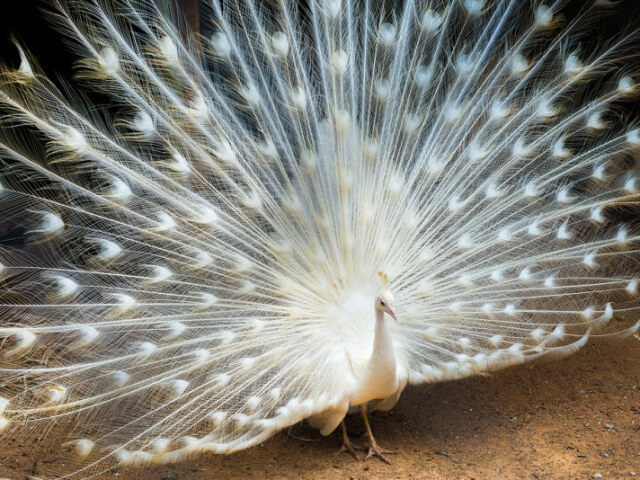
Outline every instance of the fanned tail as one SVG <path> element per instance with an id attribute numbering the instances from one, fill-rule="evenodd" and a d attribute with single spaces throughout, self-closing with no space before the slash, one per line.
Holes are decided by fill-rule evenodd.
<path id="1" fill-rule="evenodd" d="M 588 40 L 593 18 L 603 12 L 602 2 L 588 3 L 569 16 L 561 2 L 496 1 L 358 2 L 212 2 L 201 7 L 202 36 L 188 39 L 153 1 L 55 1 L 50 17 L 78 57 L 75 90 L 50 80 L 22 48 L 19 68 L 3 68 L 0 86 L 0 207 L 5 228 L 28 236 L 27 248 L 0 247 L 0 428 L 5 434 L 32 424 L 47 431 L 71 430 L 69 445 L 77 450 L 76 479 L 97 474 L 113 465 L 176 461 L 199 451 L 228 452 L 254 445 L 290 424 L 344 403 L 350 388 L 351 359 L 369 356 L 373 337 L 373 297 L 379 288 L 377 271 L 388 273 L 400 320 L 392 332 L 402 380 L 417 383 L 458 378 L 538 358 L 570 354 L 594 335 L 625 336 L 640 328 L 638 211 L 640 130 L 628 111 L 638 92 L 634 67 L 637 31 L 618 31 L 610 42 Z"/>

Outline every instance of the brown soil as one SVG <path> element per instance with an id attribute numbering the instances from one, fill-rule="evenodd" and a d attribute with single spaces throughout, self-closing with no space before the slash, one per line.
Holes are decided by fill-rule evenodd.
<path id="1" fill-rule="evenodd" d="M 346 455 L 334 456 L 341 443 L 338 432 L 325 439 L 304 425 L 291 432 L 296 438 L 280 433 L 260 446 L 228 456 L 207 455 L 177 465 L 156 467 L 145 470 L 118 469 L 100 478 L 156 480 L 268 478 L 273 479 L 400 479 L 411 478 L 435 480 L 442 479 L 640 479 L 640 342 L 633 337 L 621 343 L 590 345 L 574 356 L 554 363 L 514 368 L 493 375 L 428 386 L 408 388 L 392 412 L 373 415 L 371 423 L 378 442 L 384 447 L 396 450 L 391 467 L 374 458 L 361 463 Z M 63 461 L 44 453 L 37 457 L 27 440 L 17 440 L 10 446 L 0 446 L 0 477 L 20 479 L 36 474 L 41 463 Z M 359 417 L 348 419 L 349 433 L 355 437 L 364 432 Z M 363 435 L 356 442 L 367 443 Z"/>

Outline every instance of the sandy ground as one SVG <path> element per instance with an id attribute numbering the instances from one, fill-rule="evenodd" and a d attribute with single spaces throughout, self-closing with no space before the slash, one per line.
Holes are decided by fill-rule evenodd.
<path id="1" fill-rule="evenodd" d="M 591 344 L 575 356 L 552 363 L 514 368 L 486 377 L 407 389 L 392 412 L 373 415 L 371 423 L 378 441 L 383 447 L 396 450 L 390 466 L 375 459 L 360 463 L 347 455 L 334 456 L 341 442 L 338 432 L 324 439 L 303 425 L 293 431 L 294 439 L 283 432 L 257 447 L 228 456 L 207 455 L 176 465 L 140 470 L 117 469 L 99 478 L 156 480 L 265 478 L 270 479 L 464 479 L 640 479 L 640 340 L 631 337 L 620 344 Z M 0 478 L 21 479 L 38 473 L 43 463 L 65 462 L 45 452 L 37 456 L 28 440 L 16 439 L 0 449 Z M 348 427 L 356 442 L 365 443 L 364 429 L 358 417 L 348 419 Z"/>

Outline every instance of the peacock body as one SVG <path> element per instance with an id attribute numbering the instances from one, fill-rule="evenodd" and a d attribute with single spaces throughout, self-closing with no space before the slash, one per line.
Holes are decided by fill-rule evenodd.
<path id="1" fill-rule="evenodd" d="M 304 418 L 326 435 L 338 427 L 350 408 L 390 409 L 406 385 L 458 379 L 537 359 L 569 355 L 595 336 L 626 336 L 640 328 L 638 220 L 640 131 L 628 105 L 638 91 L 632 66 L 637 53 L 636 32 L 621 30 L 612 40 L 589 37 L 590 19 L 621 6 L 589 1 L 572 16 L 565 16 L 563 1 L 486 0 L 381 2 L 328 0 L 264 3 L 243 0 L 202 2 L 202 36 L 187 36 L 162 5 L 148 0 L 53 1 L 47 13 L 79 57 L 73 88 L 48 78 L 21 46 L 19 66 L 3 68 L 0 89 L 0 220 L 9 231 L 22 227 L 29 238 L 29 249 L 0 245 L 0 428 L 5 436 L 33 425 L 70 434 L 75 478 L 89 477 L 114 464 L 136 465 L 177 461 L 199 452 L 228 453 L 254 445 Z"/>

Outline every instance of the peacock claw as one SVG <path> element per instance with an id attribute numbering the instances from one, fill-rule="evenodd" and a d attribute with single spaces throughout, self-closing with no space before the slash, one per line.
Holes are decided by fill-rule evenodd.
<path id="1" fill-rule="evenodd" d="M 346 452 L 350 453 L 359 463 L 361 461 L 360 457 L 357 455 L 356 450 L 365 450 L 365 448 L 349 441 L 348 443 L 343 443 L 338 451 L 335 455 L 339 455 Z"/>
<path id="2" fill-rule="evenodd" d="M 382 461 L 390 465 L 392 463 L 386 458 L 384 454 L 395 454 L 396 452 L 382 448 L 377 445 L 370 445 L 368 453 L 366 457 L 365 456 L 365 461 L 374 456 L 378 457 Z"/>

